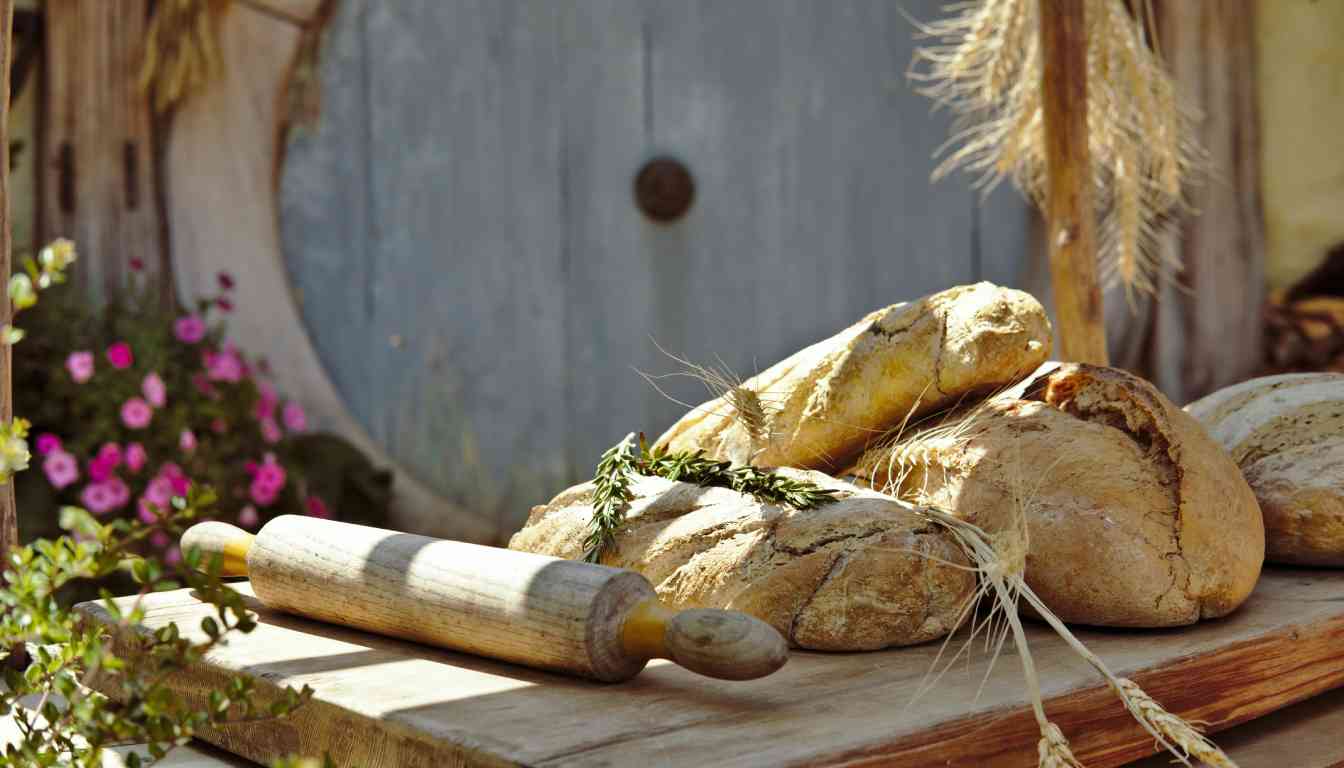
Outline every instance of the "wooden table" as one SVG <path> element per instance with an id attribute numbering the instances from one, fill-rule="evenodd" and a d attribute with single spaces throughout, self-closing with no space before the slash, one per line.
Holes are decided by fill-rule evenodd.
<path id="1" fill-rule="evenodd" d="M 318 696 L 289 721 L 234 725 L 205 736 L 233 752 L 263 760 L 286 751 L 321 752 L 324 748 L 369 768 L 443 765 L 446 758 L 481 765 L 629 765 L 655 759 L 689 765 L 1018 765 L 1033 759 L 1037 734 L 1024 704 L 1018 659 L 1009 651 L 987 677 L 983 654 L 956 669 L 913 707 L 909 702 L 937 652 L 937 645 L 866 654 L 797 653 L 783 671 L 763 680 L 737 684 L 700 678 L 669 664 L 655 664 L 629 684 L 604 686 L 409 644 L 270 612 L 258 606 L 260 627 L 210 655 L 205 664 L 173 684 L 196 693 L 238 671 L 256 677 L 260 696 L 274 695 L 277 686 L 311 684 Z M 1189 717 L 1227 728 L 1344 684 L 1344 571 L 1267 570 L 1250 602 L 1228 619 L 1167 631 L 1080 631 L 1079 636 L 1120 674 L 1132 676 L 1163 704 Z M 1153 746 L 1089 669 L 1041 626 L 1028 629 L 1044 685 L 1048 712 L 1069 737 L 1081 759 L 1094 768 L 1119 765 L 1145 755 Z M 145 623 L 152 628 L 174 620 L 189 634 L 206 610 L 181 592 L 150 596 Z"/>

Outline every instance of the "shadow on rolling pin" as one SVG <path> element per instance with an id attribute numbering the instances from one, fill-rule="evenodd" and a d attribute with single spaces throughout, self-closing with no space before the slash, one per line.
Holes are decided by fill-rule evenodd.
<path id="1" fill-rule="evenodd" d="M 665 658 L 702 675 L 729 680 L 757 679 L 778 670 L 787 660 L 787 644 L 770 625 L 740 612 L 704 609 L 677 612 L 661 604 L 648 581 L 633 571 L 288 514 L 269 521 L 256 536 L 222 522 L 196 524 L 183 535 L 182 549 L 198 548 L 205 556 L 222 556 L 224 575 L 247 575 L 260 602 L 270 608 L 354 628 L 533 667 L 611 682 L 629 680 L 653 658 Z"/>

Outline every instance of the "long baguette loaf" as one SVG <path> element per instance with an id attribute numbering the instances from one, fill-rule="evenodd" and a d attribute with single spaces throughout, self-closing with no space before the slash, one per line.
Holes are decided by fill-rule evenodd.
<path id="1" fill-rule="evenodd" d="M 1176 626 L 1230 613 L 1248 597 L 1260 573 L 1266 539 L 1255 499 L 1234 463 L 1196 422 L 1145 381 L 1120 370 L 1084 365 L 1052 365 L 1002 395 L 915 432 L 892 448 L 870 452 L 854 471 L 882 487 L 895 486 L 899 496 L 940 508 L 991 531 L 1003 531 L 1024 519 L 1027 533 L 1026 581 L 1064 621 L 1110 626 Z"/>
<path id="2" fill-rule="evenodd" d="M 1288 374 L 1258 378 L 1219 390 L 1187 406 L 1186 410 L 1200 421 L 1237 462 L 1259 501 L 1265 522 L 1267 560 L 1304 565 L 1344 566 L 1344 374 L 1322 373 L 1318 374 Z"/>
<path id="3" fill-rule="evenodd" d="M 632 485 L 635 497 L 604 564 L 636 570 L 650 580 L 665 603 L 678 608 L 707 607 L 737 609 L 769 622 L 796 647 L 832 651 L 868 650 L 927 641 L 949 633 L 976 583 L 971 572 L 941 563 L 969 563 L 950 535 L 928 523 L 906 505 L 816 472 L 784 472 L 839 491 L 839 500 L 805 512 L 763 503 L 729 489 L 703 487 L 651 477 L 638 477 Z M 573 559 L 581 556 L 592 511 L 592 484 L 583 484 L 562 492 L 547 505 L 535 507 L 525 527 L 512 537 L 509 548 Z"/>
<path id="4" fill-rule="evenodd" d="M 893 305 L 872 313 L 841 333 L 801 350 L 744 383 L 741 390 L 697 406 L 660 437 L 658 445 L 676 451 L 702 451 L 712 458 L 769 467 L 788 466 L 835 472 L 848 466 L 866 447 L 908 417 L 938 411 L 974 393 L 985 393 L 1013 384 L 1045 361 L 1051 346 L 1050 324 L 1041 305 L 1029 294 L 984 282 L 950 289 L 913 302 Z"/>

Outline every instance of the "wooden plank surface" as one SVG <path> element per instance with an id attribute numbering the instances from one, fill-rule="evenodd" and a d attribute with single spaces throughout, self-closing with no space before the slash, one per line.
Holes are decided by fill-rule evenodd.
<path id="1" fill-rule="evenodd" d="M 720 359 L 744 377 L 880 307 L 985 276 L 1014 283 L 1024 253 L 1026 209 L 1006 187 L 985 208 L 962 178 L 931 186 L 932 154 L 947 135 L 949 118 L 912 90 L 905 77 L 917 31 L 906 17 L 934 18 L 943 0 L 686 2 L 681 0 L 431 2 L 339 2 L 324 44 L 320 72 L 323 109 L 318 125 L 291 138 L 281 176 L 281 220 L 284 251 L 319 356 L 358 419 L 413 475 L 449 497 L 496 510 L 502 532 L 516 530 L 529 505 L 590 474 L 599 453 L 635 428 L 657 434 L 685 411 L 644 384 L 634 369 L 660 374 L 680 368 L 654 345 L 707 365 Z M 650 222 L 633 203 L 632 182 L 644 161 L 661 154 L 680 159 L 696 181 L 695 201 L 685 217 L 667 225 Z M 661 382 L 682 400 L 701 402 L 704 388 L 685 378 Z"/>
<path id="2" fill-rule="evenodd" d="M 667 664 L 654 664 L 633 682 L 616 686 L 593 684 L 334 628 L 262 610 L 259 630 L 211 654 L 206 664 L 176 682 L 190 692 L 237 670 L 258 677 L 263 695 L 280 685 L 313 685 L 318 697 L 292 720 L 232 726 L 206 737 L 231 751 L 260 761 L 285 752 L 331 750 L 333 756 L 372 768 L 447 764 L 455 759 L 469 765 L 867 765 L 1020 766 L 1035 760 L 1036 727 L 1025 705 L 1017 660 L 1009 651 L 988 676 L 978 701 L 973 695 L 986 671 L 982 653 L 947 674 L 938 689 L 911 705 L 912 694 L 931 664 L 937 645 L 865 654 L 797 653 L 779 674 L 745 684 L 707 680 Z M 1080 631 L 1080 637 L 1118 673 L 1133 677 L 1167 707 L 1220 730 L 1344 684 L 1344 571 L 1268 570 L 1250 601 L 1232 617 L 1175 631 Z M 1083 664 L 1039 626 L 1028 630 L 1044 682 L 1048 713 L 1071 739 L 1076 753 L 1089 766 L 1116 766 L 1149 753 L 1153 744 Z M 184 630 L 193 629 L 205 612 L 188 594 L 176 591 L 150 597 L 147 624 L 152 627 L 176 620 Z"/>

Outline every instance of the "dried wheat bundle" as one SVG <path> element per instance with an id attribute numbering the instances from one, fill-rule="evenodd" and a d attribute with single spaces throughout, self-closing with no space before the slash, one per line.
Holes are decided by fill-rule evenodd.
<path id="1" fill-rule="evenodd" d="M 204 84 L 220 68 L 220 53 L 215 31 L 216 21 L 230 0 L 160 0 L 157 4 L 147 30 L 144 55 L 139 76 L 139 86 L 149 97 L 156 112 L 166 112 Z"/>
<path id="2" fill-rule="evenodd" d="M 1174 85 L 1155 50 L 1150 32 L 1152 12 L 1143 3 L 1137 18 L 1129 13 L 1124 0 L 1087 0 L 1088 126 L 1096 205 L 1101 222 L 1102 278 L 1109 284 L 1122 283 L 1132 301 L 1135 292 L 1151 292 L 1163 261 L 1177 258 L 1159 247 L 1158 238 L 1165 217 L 1182 202 L 1183 184 L 1201 153 L 1191 139 L 1191 115 L 1178 105 Z M 920 91 L 957 115 L 955 134 L 938 154 L 945 155 L 933 174 L 936 180 L 959 168 L 978 175 L 977 185 L 989 189 L 1006 176 L 1040 207 L 1046 195 L 1045 137 L 1041 97 L 1042 64 L 1037 0 L 977 0 L 948 7 L 949 17 L 920 27 L 923 34 L 937 42 L 917 50 L 909 76 L 921 84 Z"/>

